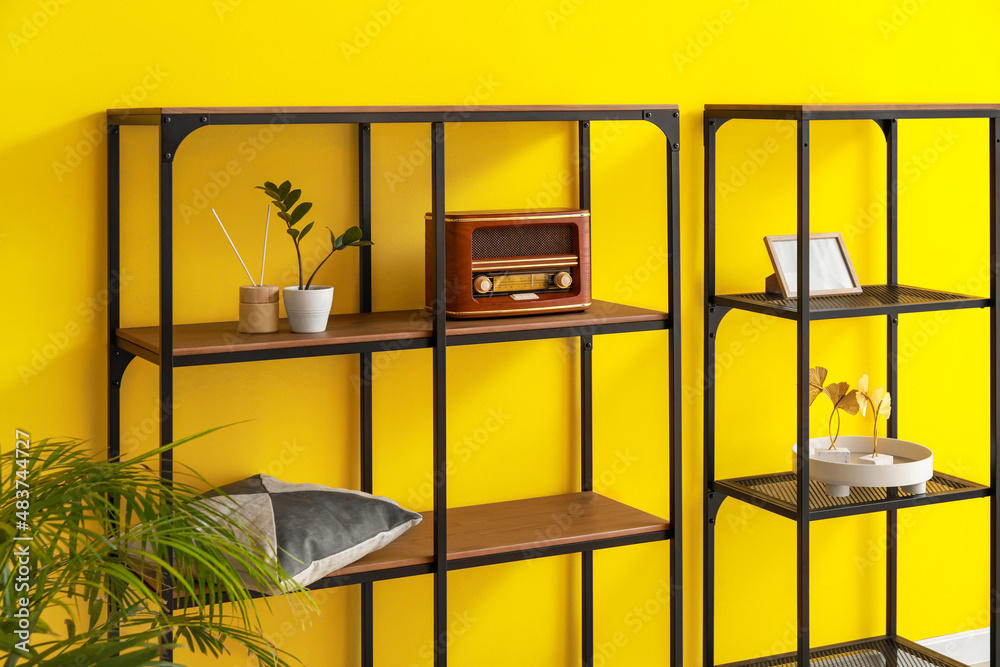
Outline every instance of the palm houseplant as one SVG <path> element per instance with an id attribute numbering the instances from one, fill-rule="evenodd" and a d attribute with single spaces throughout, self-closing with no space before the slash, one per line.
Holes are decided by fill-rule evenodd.
<path id="1" fill-rule="evenodd" d="M 313 285 L 317 272 L 335 252 L 349 247 L 370 246 L 373 242 L 362 239 L 362 229 L 354 225 L 338 236 L 328 227 L 331 249 L 306 279 L 301 244 L 314 226 L 314 221 L 299 226 L 312 207 L 312 202 L 300 201 L 302 189 L 294 189 L 287 179 L 279 185 L 269 181 L 255 188 L 264 191 L 278 211 L 278 216 L 286 223 L 286 232 L 291 238 L 295 249 L 298 271 L 298 285 L 285 287 L 282 291 L 291 330 L 297 333 L 314 333 L 325 331 L 333 301 L 334 287 L 325 285 Z"/>
<path id="2" fill-rule="evenodd" d="M 263 591 L 286 580 L 281 566 L 239 535 L 247 525 L 198 500 L 204 481 L 193 472 L 179 469 L 169 484 L 151 466 L 159 455 L 192 439 L 187 438 L 147 453 L 111 461 L 96 457 L 86 442 L 70 439 L 47 439 L 7 453 L 2 458 L 3 490 L 0 512 L 2 611 L 0 622 L 0 666 L 8 667 L 100 665 L 106 667 L 182 664 L 168 661 L 174 649 L 214 656 L 245 652 L 259 664 L 285 667 L 300 662 L 266 641 L 248 583 Z M 308 594 L 283 597 L 298 613 L 315 607 Z M 172 612 L 165 605 L 165 595 L 186 601 Z"/>

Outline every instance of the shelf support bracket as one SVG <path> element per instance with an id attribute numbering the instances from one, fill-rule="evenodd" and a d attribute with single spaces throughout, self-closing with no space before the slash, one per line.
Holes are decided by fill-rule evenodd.
<path id="1" fill-rule="evenodd" d="M 897 119 L 881 119 L 873 121 L 877 123 L 888 141 L 894 125 L 897 123 Z"/>
<path id="2" fill-rule="evenodd" d="M 730 312 L 731 308 L 722 306 L 710 306 L 707 319 L 708 327 L 707 335 L 713 339 L 715 338 L 722 321 L 726 315 Z"/>
<path id="3" fill-rule="evenodd" d="M 705 508 L 706 517 L 705 518 L 707 523 L 714 526 L 716 522 L 718 513 L 723 503 L 729 496 L 716 491 L 707 491 L 706 495 Z"/>
<path id="4" fill-rule="evenodd" d="M 666 138 L 667 142 L 668 150 L 672 152 L 678 152 L 680 148 L 680 133 L 679 112 L 668 110 L 648 110 L 643 112 L 643 119 L 655 125 L 662 131 Z"/>
<path id="5" fill-rule="evenodd" d="M 172 162 L 182 141 L 196 129 L 211 124 L 211 115 L 193 115 L 185 114 L 175 115 L 165 114 L 161 120 L 161 131 L 160 146 L 162 162 Z"/>
<path id="6" fill-rule="evenodd" d="M 705 135 L 703 138 L 704 145 L 708 145 L 709 141 L 708 138 L 708 134 L 717 132 L 722 125 L 730 119 L 726 118 L 712 118 L 706 123 L 704 129 Z"/>
<path id="7" fill-rule="evenodd" d="M 109 365 L 110 381 L 114 387 L 120 388 L 123 378 L 124 372 L 136 355 L 120 348 L 112 347 L 109 353 Z"/>

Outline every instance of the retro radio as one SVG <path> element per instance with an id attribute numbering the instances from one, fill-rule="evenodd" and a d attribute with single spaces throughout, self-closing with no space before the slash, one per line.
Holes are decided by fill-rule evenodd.
<path id="1" fill-rule="evenodd" d="M 589 210 L 521 210 L 452 212 L 445 214 L 446 255 L 446 312 L 449 317 L 460 318 L 490 317 L 586 310 L 590 305 Z M 434 220 L 429 212 L 426 217 L 426 267 L 432 267 L 434 255 Z M 431 308 L 434 300 L 433 276 L 428 272 L 426 287 L 427 308 Z"/>

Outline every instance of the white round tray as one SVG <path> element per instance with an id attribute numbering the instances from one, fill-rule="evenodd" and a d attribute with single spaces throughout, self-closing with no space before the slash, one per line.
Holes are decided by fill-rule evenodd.
<path id="1" fill-rule="evenodd" d="M 851 463 L 838 463 L 811 458 L 809 462 L 810 479 L 825 483 L 827 493 L 832 497 L 845 497 L 849 495 L 851 486 L 868 487 L 899 487 L 904 493 L 921 494 L 926 492 L 926 481 L 933 477 L 933 452 L 928 448 L 912 442 L 891 438 L 880 437 L 878 441 L 879 453 L 893 456 L 893 463 L 889 465 L 876 465 L 857 463 L 858 458 L 872 453 L 872 436 L 840 436 L 837 440 L 837 449 L 848 449 L 851 453 Z M 830 443 L 828 436 L 809 440 L 810 453 L 820 449 L 829 449 Z M 797 447 L 793 445 L 793 470 L 797 471 L 798 458 Z"/>

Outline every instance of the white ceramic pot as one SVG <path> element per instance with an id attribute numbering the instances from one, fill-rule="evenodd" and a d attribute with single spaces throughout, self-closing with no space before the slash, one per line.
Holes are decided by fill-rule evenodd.
<path id="1" fill-rule="evenodd" d="M 283 288 L 283 297 L 291 331 L 295 333 L 316 333 L 325 331 L 327 326 L 333 302 L 334 290 L 333 286 L 313 286 L 301 291 L 297 285 Z"/>
<path id="2" fill-rule="evenodd" d="M 825 483 L 827 493 L 832 497 L 845 497 L 849 495 L 851 486 L 866 487 L 899 487 L 904 493 L 921 494 L 926 492 L 926 481 L 933 477 L 933 454 L 930 449 L 918 444 L 898 439 L 879 437 L 878 442 L 878 453 L 893 456 L 893 462 L 889 465 L 874 465 L 857 462 L 860 457 L 872 454 L 872 436 L 840 436 L 837 440 L 837 448 L 851 451 L 851 463 L 841 463 L 816 459 L 812 455 L 816 450 L 829 448 L 830 442 L 828 437 L 813 438 L 809 442 L 811 455 L 809 463 L 810 478 Z M 798 458 L 797 447 L 793 445 L 793 469 L 797 471 Z"/>

